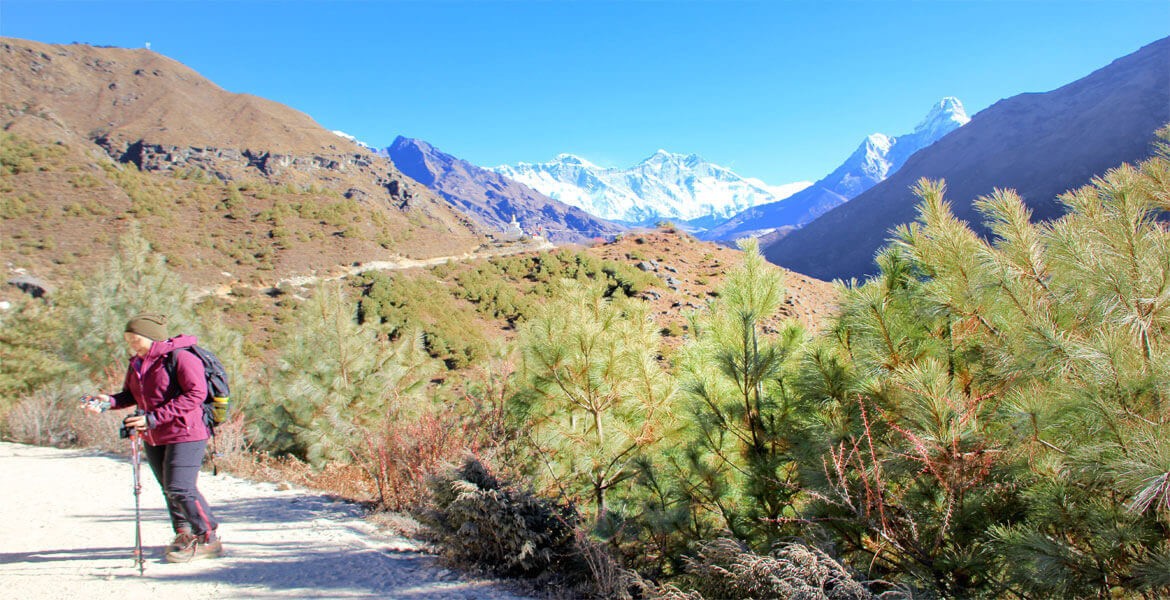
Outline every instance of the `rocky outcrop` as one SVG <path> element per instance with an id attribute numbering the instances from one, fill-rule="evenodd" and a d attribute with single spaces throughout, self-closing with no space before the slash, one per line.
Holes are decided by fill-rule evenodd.
<path id="1" fill-rule="evenodd" d="M 100 137 L 93 141 L 107 152 L 110 157 L 122 163 L 132 163 L 143 171 L 167 172 L 192 168 L 198 168 L 225 181 L 237 178 L 236 173 L 243 168 L 252 168 L 265 178 L 279 177 L 286 171 L 310 172 L 319 170 L 334 171 L 343 173 L 373 167 L 373 160 L 359 154 L 332 155 L 328 156 L 316 155 L 299 156 L 288 154 L 277 154 L 265 151 L 241 150 L 226 148 L 179 146 L 151 143 L 141 140 L 129 141 Z"/>
<path id="2" fill-rule="evenodd" d="M 414 194 L 409 185 L 389 171 L 389 165 L 378 158 L 360 154 L 319 155 L 315 154 L 301 156 L 245 149 L 181 146 L 152 143 L 143 140 L 125 141 L 102 136 L 92 141 L 100 147 L 113 159 L 124 164 L 133 164 L 143 172 L 179 172 L 191 169 L 198 169 L 223 181 L 254 179 L 258 176 L 275 182 L 290 176 L 320 178 L 322 171 L 367 178 L 372 185 L 382 189 L 393 198 L 399 200 L 399 208 L 407 208 Z M 342 193 L 347 199 L 370 199 L 369 191 L 350 186 Z"/>

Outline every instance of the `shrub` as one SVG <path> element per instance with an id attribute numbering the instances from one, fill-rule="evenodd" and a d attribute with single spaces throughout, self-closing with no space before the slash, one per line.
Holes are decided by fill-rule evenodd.
<path id="1" fill-rule="evenodd" d="M 5 132 L 0 134 L 0 174 L 11 175 L 37 171 L 48 171 L 59 164 L 61 158 L 68 152 L 63 145 L 42 144 L 15 134 Z"/>
<path id="2" fill-rule="evenodd" d="M 733 539 L 723 538 L 702 543 L 695 557 L 686 559 L 689 580 L 698 592 L 707 598 L 780 598 L 858 600 L 877 598 L 864 584 L 856 580 L 846 567 L 818 549 L 796 543 L 780 545 L 770 555 L 757 555 Z M 882 598 L 901 598 L 906 596 L 897 592 L 887 592 Z"/>
<path id="3" fill-rule="evenodd" d="M 829 529 L 842 556 L 876 576 L 926 588 L 941 597 L 1154 597 L 1169 592 L 1167 523 L 1170 516 L 1170 419 L 1170 305 L 1164 301 L 1170 274 L 1170 234 L 1158 220 L 1165 213 L 1170 157 L 1161 154 L 1138 167 L 1123 166 L 1060 198 L 1069 212 L 1059 220 L 1038 224 L 1015 192 L 999 190 L 974 202 L 993 237 L 985 240 L 952 212 L 942 182 L 919 181 L 919 222 L 899 228 L 894 242 L 877 256 L 880 275 L 847 291 L 831 338 L 834 348 L 817 358 L 820 382 L 805 388 L 799 415 L 809 416 L 806 439 L 827 447 L 803 465 L 810 503 L 803 516 Z"/>
<path id="4" fill-rule="evenodd" d="M 622 567 L 619 561 L 612 554 L 607 544 L 591 539 L 583 533 L 578 532 L 576 543 L 579 556 L 588 568 L 590 579 L 576 590 L 582 595 L 589 594 L 609 600 L 631 600 L 635 598 L 656 598 L 659 594 L 652 584 L 641 577 L 637 572 Z"/>
<path id="5" fill-rule="evenodd" d="M 433 506 L 419 517 L 443 548 L 446 555 L 457 562 L 485 567 L 503 575 L 539 576 L 574 571 L 565 567 L 575 559 L 575 530 L 579 519 L 573 507 L 508 486 L 493 476 L 479 460 L 473 458 L 465 461 L 461 468 L 430 479 Z"/>
<path id="6" fill-rule="evenodd" d="M 0 312 L 0 421 L 15 401 L 25 397 L 31 392 L 64 376 L 67 370 L 58 357 L 56 339 L 61 328 L 59 321 L 54 319 L 50 305 L 43 300 L 22 297 L 8 310 Z"/>
<path id="7" fill-rule="evenodd" d="M 8 433 L 14 441 L 30 444 L 59 447 L 68 447 L 77 445 L 79 438 L 78 431 L 80 423 L 75 422 L 86 416 L 78 407 L 77 400 L 82 393 L 79 388 L 61 386 L 43 389 L 30 395 L 18 403 L 9 413 L 6 421 Z"/>
<path id="8" fill-rule="evenodd" d="M 360 434 L 362 444 L 354 450 L 355 461 L 376 484 L 378 506 L 386 510 L 399 511 L 421 505 L 427 494 L 427 479 L 437 471 L 442 464 L 453 461 L 473 447 L 476 424 L 461 416 L 450 406 L 436 407 L 414 418 L 405 418 L 394 402 L 381 422 Z"/>
<path id="9" fill-rule="evenodd" d="M 551 302 L 543 306 L 521 330 L 519 343 L 523 352 L 527 387 L 515 399 L 516 408 L 528 416 L 528 441 L 542 464 L 536 470 L 543 486 L 554 487 L 573 498 L 593 498 L 591 516 L 599 520 L 611 509 L 624 512 L 620 498 L 629 491 L 639 458 L 655 451 L 669 427 L 674 383 L 657 360 L 661 340 L 644 304 L 630 299 L 606 299 L 601 285 L 585 286 L 565 279 Z"/>
<path id="10" fill-rule="evenodd" d="M 360 325 L 355 321 L 354 306 L 339 283 L 332 283 L 315 292 L 313 297 L 297 309 L 269 378 L 270 401 L 256 407 L 252 414 L 251 432 L 260 448 L 280 453 L 292 453 L 319 468 L 332 461 L 348 462 L 360 444 L 361 433 L 380 421 L 386 409 L 408 406 L 433 371 L 433 365 L 421 354 L 421 344 L 416 336 L 405 336 L 394 344 L 369 326 Z"/>

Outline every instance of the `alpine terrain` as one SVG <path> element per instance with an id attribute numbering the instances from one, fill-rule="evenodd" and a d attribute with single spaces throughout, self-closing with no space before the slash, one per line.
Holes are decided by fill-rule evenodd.
<path id="1" fill-rule="evenodd" d="M 970 121 L 959 98 L 947 97 L 936 103 L 912 133 L 896 136 L 875 133 L 867 137 L 851 155 L 834 171 L 808 188 L 802 190 L 781 201 L 752 207 L 733 217 L 725 223 L 703 233 L 700 237 L 710 240 L 731 240 L 747 236 L 757 237 L 775 232 L 782 233 L 804 225 L 835 207 L 845 203 L 884 180 L 900 169 L 910 156 Z"/>
<path id="2" fill-rule="evenodd" d="M 582 242 L 597 238 L 610 238 L 626 228 L 597 218 L 576 207 L 555 200 L 523 184 L 440 151 L 425 141 L 400 137 L 379 154 L 389 157 L 402 172 L 436 192 L 458 209 L 478 220 L 486 229 L 506 238 L 525 234 L 542 236 L 553 242 Z"/>
<path id="3" fill-rule="evenodd" d="M 703 229 L 716 225 L 750 207 L 781 200 L 808 186 L 809 182 L 797 182 L 773 187 L 757 179 L 741 177 L 729 169 L 707 162 L 695 154 L 683 155 L 659 150 L 651 156 L 627 169 L 604 168 L 572 154 L 560 154 L 552 162 L 497 167 L 492 170 L 567 204 L 579 207 L 601 218 L 637 225 L 653 224 L 663 220 L 674 221 L 691 229 Z"/>
<path id="4" fill-rule="evenodd" d="M 875 273 L 874 253 L 890 238 L 892 229 L 915 220 L 918 200 L 911 189 L 920 178 L 944 179 L 954 213 L 984 235 L 988 234 L 972 202 L 996 189 L 1015 189 L 1032 211 L 1033 220 L 1046 220 L 1061 216 L 1065 210 L 1057 196 L 1123 163 L 1139 161 L 1151 155 L 1158 130 L 1170 121 L 1170 38 L 1165 37 L 1076 81 L 1047 93 L 1026 93 L 1002 100 L 975 115 L 969 123 L 907 159 L 905 165 L 886 180 L 764 249 L 769 261 L 819 279 L 861 277 Z"/>
<path id="5" fill-rule="evenodd" d="M 361 261 L 422 258 L 471 252 L 485 241 L 478 225 L 429 190 L 398 171 L 390 161 L 319 126 L 305 114 L 264 98 L 227 92 L 184 65 L 149 50 L 50 44 L 6 38 L 0 40 L 0 121 L 3 125 L 3 235 L 0 248 L 10 268 L 25 269 L 32 277 L 65 279 L 79 267 L 112 253 L 113 242 L 135 223 L 144 237 L 184 275 L 218 285 L 335 269 Z"/>

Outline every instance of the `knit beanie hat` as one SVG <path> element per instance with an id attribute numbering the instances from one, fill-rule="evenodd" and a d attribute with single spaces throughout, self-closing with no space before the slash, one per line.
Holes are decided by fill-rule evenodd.
<path id="1" fill-rule="evenodd" d="M 164 340 L 168 339 L 166 328 L 166 316 L 155 313 L 142 313 L 135 316 L 128 321 L 125 330 L 127 332 L 138 334 L 156 341 Z"/>

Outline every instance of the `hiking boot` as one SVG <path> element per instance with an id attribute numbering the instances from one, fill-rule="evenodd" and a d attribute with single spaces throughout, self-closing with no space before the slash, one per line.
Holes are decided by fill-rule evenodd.
<path id="1" fill-rule="evenodd" d="M 204 558 L 218 558 L 224 554 L 222 543 L 213 532 L 202 537 L 197 539 L 195 552 L 192 560 Z"/>
<path id="2" fill-rule="evenodd" d="M 199 536 L 192 535 L 187 544 L 182 547 L 167 553 L 165 558 L 167 562 L 175 563 L 188 562 L 205 558 L 217 558 L 223 555 L 223 545 L 213 532 Z"/>
<path id="3" fill-rule="evenodd" d="M 172 542 L 166 546 L 165 551 L 167 553 L 175 552 L 187 546 L 195 537 L 192 531 L 183 529 L 178 531 L 176 536 Z"/>

